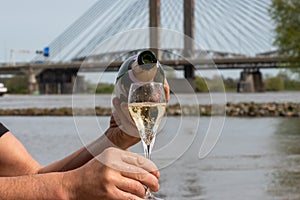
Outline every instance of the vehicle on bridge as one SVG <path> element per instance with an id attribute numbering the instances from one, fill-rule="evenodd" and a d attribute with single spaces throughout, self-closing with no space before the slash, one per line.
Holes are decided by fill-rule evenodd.
<path id="1" fill-rule="evenodd" d="M 2 83 L 0 83 L 0 96 L 2 96 L 7 92 L 7 88 L 3 86 L 5 85 Z"/>

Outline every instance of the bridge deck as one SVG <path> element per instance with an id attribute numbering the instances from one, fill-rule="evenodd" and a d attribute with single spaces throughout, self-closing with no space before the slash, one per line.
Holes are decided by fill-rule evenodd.
<path id="1" fill-rule="evenodd" d="M 242 57 L 240 58 L 227 58 L 205 59 L 179 60 L 165 60 L 161 61 L 161 65 L 166 65 L 172 67 L 176 70 L 184 70 L 183 66 L 192 65 L 198 70 L 216 69 L 216 67 L 221 70 L 232 69 L 260 68 L 287 68 L 288 64 L 287 59 L 283 57 Z M 64 69 L 68 68 L 77 69 L 81 68 L 82 71 L 92 72 L 95 71 L 118 71 L 118 70 L 122 63 L 121 61 L 111 62 L 87 62 L 73 61 L 75 62 L 42 63 L 30 63 L 8 64 L 4 64 L 0 65 L 0 74 L 11 74 L 22 73 L 30 68 L 35 70 L 56 69 Z"/>

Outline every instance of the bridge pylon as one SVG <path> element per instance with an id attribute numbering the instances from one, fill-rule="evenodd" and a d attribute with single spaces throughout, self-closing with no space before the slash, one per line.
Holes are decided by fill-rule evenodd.
<path id="1" fill-rule="evenodd" d="M 194 16 L 195 4 L 194 0 L 185 0 L 183 1 L 184 5 L 183 4 L 184 12 L 184 56 L 188 59 L 190 59 L 194 57 L 194 53 L 195 49 L 194 44 L 195 27 L 194 22 Z M 193 65 L 189 64 L 184 66 L 184 74 L 185 78 L 189 81 L 190 85 L 195 89 L 195 69 Z"/>
<path id="2" fill-rule="evenodd" d="M 28 69 L 24 69 L 20 70 L 21 72 L 27 76 L 28 82 L 28 92 L 29 94 L 33 94 L 39 91 L 39 83 L 37 79 L 37 76 L 43 71 L 40 69 L 34 69 L 31 67 L 26 68 Z"/>
<path id="3" fill-rule="evenodd" d="M 262 75 L 258 68 L 257 70 L 256 68 L 254 69 L 245 69 L 241 72 L 240 79 L 240 80 L 237 87 L 237 92 L 243 93 L 250 92 L 264 92 L 264 85 Z"/>
<path id="4" fill-rule="evenodd" d="M 160 48 L 161 48 L 160 43 L 161 43 L 160 36 L 160 13 L 160 7 L 161 3 L 160 0 L 149 0 L 149 7 L 150 11 L 149 14 L 150 40 L 150 48 L 156 55 L 159 60 L 161 59 L 161 55 Z"/>

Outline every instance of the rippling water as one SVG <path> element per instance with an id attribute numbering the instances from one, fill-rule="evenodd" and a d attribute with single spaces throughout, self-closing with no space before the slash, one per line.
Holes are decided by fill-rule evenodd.
<path id="1" fill-rule="evenodd" d="M 6 95 L 0 99 L 0 108 L 31 108 L 35 107 L 42 108 L 67 107 L 72 107 L 72 95 L 43 95 L 39 96 L 19 95 Z M 300 92 L 289 92 L 271 93 L 250 93 L 246 94 L 236 93 L 227 93 L 226 96 L 227 101 L 235 103 L 240 102 L 247 102 L 254 101 L 258 103 L 265 102 L 300 102 Z M 74 98 L 76 105 L 82 107 L 89 107 L 92 105 L 106 107 L 111 107 L 111 95 L 76 95 Z M 201 104 L 207 104 L 211 103 L 211 98 L 210 94 L 200 93 L 195 96 L 191 94 L 181 94 L 171 97 L 170 104 L 174 104 L 178 102 L 178 99 L 180 99 L 180 103 L 185 104 L 190 104 L 193 98 Z M 215 100 L 222 99 L 224 94 L 217 93 L 214 96 Z"/>
<path id="2" fill-rule="evenodd" d="M 198 158 L 199 149 L 205 133 L 209 126 L 210 118 L 201 118 L 199 129 L 192 144 L 179 160 L 172 157 L 172 151 L 164 152 L 164 144 L 168 144 L 172 139 L 179 137 L 175 125 L 183 126 L 180 135 L 183 143 L 191 138 L 193 124 L 200 118 L 188 117 L 168 117 L 162 132 L 158 137 L 153 157 L 155 162 L 160 166 L 160 162 L 170 161 L 169 165 L 161 169 L 161 189 L 158 194 L 168 200 L 180 200 L 185 199 L 230 200 L 234 199 L 251 200 L 257 199 L 266 200 L 286 200 L 300 199 L 300 118 L 291 119 L 285 118 L 227 118 L 219 141 L 209 156 L 203 159 Z M 42 164 L 47 164 L 63 157 L 80 147 L 82 143 L 76 130 L 73 117 L 0 117 L 0 121 L 6 124 L 11 130 L 25 145 L 31 154 Z M 89 140 L 102 134 L 98 127 L 90 126 L 89 122 L 94 120 L 90 117 L 81 117 L 85 124 L 84 130 L 89 133 Z M 104 117 L 98 118 L 100 125 L 105 128 L 110 118 Z M 141 143 L 131 150 L 141 153 Z M 184 145 L 177 145 L 174 149 L 185 149 Z M 180 124 L 181 120 L 185 123 Z"/>

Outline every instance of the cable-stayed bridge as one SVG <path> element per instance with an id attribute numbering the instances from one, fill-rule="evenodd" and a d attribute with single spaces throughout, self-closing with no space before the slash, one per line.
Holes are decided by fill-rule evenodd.
<path id="1" fill-rule="evenodd" d="M 252 76 L 261 76 L 258 68 L 275 68 L 283 64 L 286 60 L 276 55 L 276 50 L 272 45 L 274 36 L 273 31 L 274 25 L 267 12 L 272 0 L 214 0 L 210 1 L 202 0 L 119 0 L 113 1 L 107 0 L 99 0 L 78 19 L 48 45 L 50 52 L 49 58 L 38 55 L 29 63 L 13 65 L 5 64 L 0 67 L 0 73 L 24 73 L 28 74 L 31 92 L 38 89 L 47 93 L 45 88 L 54 87 L 54 92 L 70 92 L 64 89 L 64 84 L 68 88 L 72 85 L 77 72 L 83 61 L 87 63 L 85 70 L 90 71 L 96 71 L 105 69 L 112 70 L 117 70 L 123 60 L 131 53 L 135 53 L 135 49 L 145 49 L 152 48 L 158 53 L 162 63 L 184 71 L 186 79 L 194 79 L 194 69 L 209 69 L 212 65 L 212 59 L 219 69 L 242 69 L 246 70 L 243 76 L 245 88 L 249 87 L 256 91 L 262 90 L 261 85 L 253 89 L 254 84 L 253 80 L 262 80 Z M 192 62 L 188 62 L 177 55 L 181 55 Z M 116 35 L 122 35 L 121 39 L 115 39 Z M 157 27 L 149 31 L 148 27 Z"/>
<path id="2" fill-rule="evenodd" d="M 194 0 L 194 11 L 193 15 L 194 27 L 194 38 L 196 43 L 199 44 L 196 49 L 218 52 L 231 53 L 253 56 L 259 53 L 275 50 L 272 44 L 274 38 L 273 33 L 273 24 L 269 16 L 268 11 L 272 0 L 214 0 L 210 1 L 204 0 Z M 50 61 L 66 61 L 87 56 L 100 44 L 107 39 L 116 34 L 134 29 L 140 29 L 149 27 L 150 15 L 150 11 L 149 0 L 116 0 L 112 1 L 106 0 L 100 0 L 87 11 L 61 34 L 49 44 L 51 50 Z M 160 27 L 184 33 L 184 0 L 160 0 Z M 118 49 L 124 51 L 130 51 L 149 47 L 149 40 L 145 34 L 144 38 L 127 38 L 126 43 L 116 43 L 112 45 Z M 163 34 L 160 46 L 163 49 L 184 49 L 183 38 L 175 46 L 169 41 L 173 38 L 166 39 Z M 103 49 L 103 53 L 110 53 L 112 49 Z M 39 60 L 43 58 L 37 57 L 33 60 Z"/>

